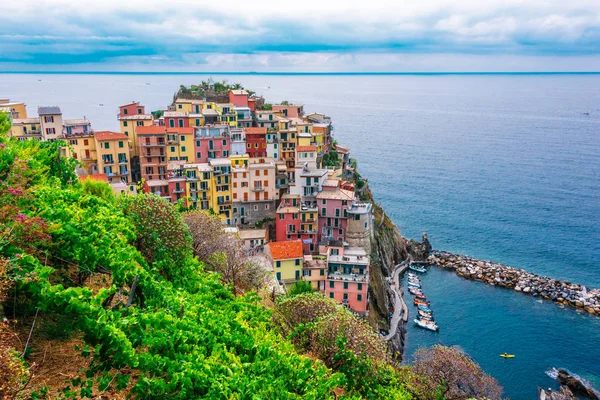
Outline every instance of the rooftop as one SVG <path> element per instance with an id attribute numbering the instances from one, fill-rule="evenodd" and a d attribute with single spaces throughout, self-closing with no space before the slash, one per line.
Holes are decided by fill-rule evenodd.
<path id="1" fill-rule="evenodd" d="M 269 247 L 272 256 L 274 260 L 281 260 L 290 259 L 303 258 L 303 247 L 301 239 L 296 241 L 290 241 L 272 242 L 267 245 Z"/>
<path id="2" fill-rule="evenodd" d="M 186 169 L 191 169 L 195 168 L 200 172 L 208 172 L 213 171 L 213 168 L 207 163 L 193 163 L 191 164 L 185 164 L 184 167 Z"/>
<path id="3" fill-rule="evenodd" d="M 314 152 L 317 150 L 316 146 L 308 145 L 310 146 L 297 146 L 296 149 L 299 152 Z"/>
<path id="4" fill-rule="evenodd" d="M 223 166 L 231 166 L 232 164 L 230 159 L 226 158 L 216 158 L 209 161 L 209 164 L 214 167 Z"/>
<path id="5" fill-rule="evenodd" d="M 188 113 L 187 112 L 179 111 L 165 111 L 163 115 L 163 116 L 167 118 L 172 117 L 187 117 L 188 115 Z"/>
<path id="6" fill-rule="evenodd" d="M 128 140 L 128 136 L 124 134 L 119 132 L 105 131 L 96 131 L 94 134 L 95 138 L 99 141 L 120 140 Z"/>
<path id="7" fill-rule="evenodd" d="M 267 128 L 265 127 L 248 127 L 250 128 L 245 128 L 245 133 L 248 134 L 266 134 L 267 132 Z"/>
<path id="8" fill-rule="evenodd" d="M 41 106 L 39 107 L 38 108 L 38 115 L 60 115 L 62 114 L 59 106 Z"/>
<path id="9" fill-rule="evenodd" d="M 354 200 L 354 192 L 342 189 L 338 189 L 334 191 L 330 190 L 323 191 L 317 194 L 317 199 L 326 199 L 349 200 Z"/>
<path id="10" fill-rule="evenodd" d="M 235 95 L 248 95 L 248 92 L 245 90 L 231 90 L 231 92 Z"/>
<path id="11" fill-rule="evenodd" d="M 63 121 L 64 125 L 86 125 L 90 124 L 90 121 L 86 119 L 67 119 Z"/>
<path id="12" fill-rule="evenodd" d="M 150 125 L 152 126 L 142 126 L 136 127 L 136 132 L 138 135 L 141 134 L 165 134 L 167 129 L 163 126 Z"/>
<path id="13" fill-rule="evenodd" d="M 240 229 L 239 232 L 240 239 L 244 240 L 255 239 L 265 239 L 267 230 L 265 229 Z"/>
<path id="14" fill-rule="evenodd" d="M 35 124 L 40 123 L 40 119 L 38 118 L 20 118 L 18 119 L 13 119 L 12 121 L 13 125 L 18 124 Z"/>
<path id="15" fill-rule="evenodd" d="M 168 181 L 166 180 L 148 180 L 146 183 L 151 187 L 168 186 Z"/>

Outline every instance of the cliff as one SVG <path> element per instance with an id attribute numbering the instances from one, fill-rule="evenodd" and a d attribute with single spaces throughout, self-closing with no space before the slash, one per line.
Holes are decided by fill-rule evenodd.
<path id="1" fill-rule="evenodd" d="M 427 258 L 431 249 L 425 233 L 423 243 L 404 238 L 397 227 L 385 213 L 382 207 L 375 202 L 371 191 L 367 188 L 364 192 L 364 197 L 372 202 L 373 206 L 374 226 L 374 233 L 371 245 L 371 255 L 369 300 L 369 322 L 376 331 L 390 331 L 389 317 L 393 311 L 393 293 L 387 278 L 391 276 L 394 266 L 409 258 L 416 260 L 423 260 Z M 398 360 L 401 360 L 404 346 L 405 331 L 403 325 L 395 337 L 390 340 L 390 345 Z"/>

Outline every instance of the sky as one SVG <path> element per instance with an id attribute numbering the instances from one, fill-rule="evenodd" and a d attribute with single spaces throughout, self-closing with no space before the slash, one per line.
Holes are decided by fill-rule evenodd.
<path id="1" fill-rule="evenodd" d="M 0 70 L 30 71 L 115 71 L 332 72 L 340 71 L 357 72 L 516 71 L 600 71 L 600 0 L 409 0 L 332 1 L 324 0 L 280 1 L 108 0 L 9 0 L 0 2 Z"/>

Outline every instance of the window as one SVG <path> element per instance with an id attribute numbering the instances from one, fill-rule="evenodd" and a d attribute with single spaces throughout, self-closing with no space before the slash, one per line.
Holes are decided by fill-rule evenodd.
<path id="1" fill-rule="evenodd" d="M 320 276 L 324 276 L 325 274 L 325 270 L 324 269 L 320 269 Z"/>
<path id="2" fill-rule="evenodd" d="M 281 279 L 281 274 L 282 273 L 278 272 L 276 274 L 276 278 L 279 282 Z"/>
<path id="3" fill-rule="evenodd" d="M 225 146 L 227 145 L 227 141 L 224 139 L 222 142 L 224 147 Z"/>
<path id="4" fill-rule="evenodd" d="M 105 142 L 104 144 L 104 148 L 107 149 L 111 148 L 110 147 L 110 146 L 109 142 Z"/>
<path id="5" fill-rule="evenodd" d="M 143 126 L 144 125 L 143 121 L 137 121 L 137 126 Z"/>
<path id="6" fill-rule="evenodd" d="M 185 136 L 183 135 L 180 136 L 180 141 L 183 142 L 185 141 Z"/>
<path id="7" fill-rule="evenodd" d="M 348 289 L 348 282 L 344 282 L 343 287 L 344 289 Z"/>
<path id="8" fill-rule="evenodd" d="M 87 146 L 89 144 L 88 139 L 84 139 L 84 145 Z"/>
<path id="9" fill-rule="evenodd" d="M 336 287 L 335 286 L 335 282 L 334 281 L 330 281 L 329 283 L 329 287 L 332 288 Z"/>
<path id="10" fill-rule="evenodd" d="M 343 300 L 348 300 L 348 293 L 343 293 Z"/>
<path id="11" fill-rule="evenodd" d="M 119 141 L 119 145 L 118 143 L 119 148 L 123 148 L 124 146 L 124 145 L 123 141 Z"/>
<path id="12" fill-rule="evenodd" d="M 359 291 L 362 290 L 362 283 L 358 283 L 357 286 L 357 288 Z"/>
<path id="13" fill-rule="evenodd" d="M 343 234 L 343 229 L 339 228 L 341 229 L 338 229 L 338 234 L 341 235 Z"/>
<path id="14" fill-rule="evenodd" d="M 77 140 L 70 140 L 70 144 L 73 145 L 77 145 Z"/>
<path id="15" fill-rule="evenodd" d="M 285 214 L 281 213 L 283 214 L 279 214 L 279 219 L 282 220 L 285 218 Z"/>
<path id="16" fill-rule="evenodd" d="M 186 151 L 186 147 L 185 146 L 181 146 L 181 151 L 184 152 Z"/>
<path id="17" fill-rule="evenodd" d="M 254 207 L 254 211 L 258 211 L 258 205 L 255 204 Z"/>
<path id="18" fill-rule="evenodd" d="M 249 143 L 247 143 L 247 148 L 251 148 L 251 144 Z"/>
<path id="19" fill-rule="evenodd" d="M 281 267 L 281 261 L 276 261 L 276 267 L 279 268 Z"/>
<path id="20" fill-rule="evenodd" d="M 301 261 L 300 259 L 296 259 L 295 261 L 295 265 L 297 266 L 301 265 Z"/>
<path id="21" fill-rule="evenodd" d="M 202 152 L 197 152 L 196 154 L 196 158 L 202 158 L 201 153 Z"/>
<path id="22" fill-rule="evenodd" d="M 128 126 L 128 121 L 123 121 L 123 126 L 126 127 Z"/>
<path id="23" fill-rule="evenodd" d="M 362 301 L 362 294 L 357 294 L 357 299 L 358 301 Z"/>
<path id="24" fill-rule="evenodd" d="M 138 110 L 138 114 L 142 114 L 142 109 L 140 108 L 138 108 L 137 112 Z"/>
<path id="25" fill-rule="evenodd" d="M 180 127 L 184 127 L 184 123 L 183 119 L 179 119 L 178 122 L 178 126 Z"/>
<path id="26" fill-rule="evenodd" d="M 331 292 L 329 293 L 329 297 L 333 299 L 334 298 L 334 294 L 335 293 Z"/>
<path id="27" fill-rule="evenodd" d="M 326 215 L 326 208 L 323 207 L 321 211 L 321 215 L 324 216 Z"/>
<path id="28" fill-rule="evenodd" d="M 128 114 L 128 110 L 126 109 L 124 109 L 123 112 L 124 115 L 127 115 Z"/>
<path id="29" fill-rule="evenodd" d="M 53 123 L 54 121 L 54 117 L 52 116 L 45 116 L 44 119 L 45 122 L 48 123 Z"/>
<path id="30" fill-rule="evenodd" d="M 178 104 L 178 108 L 181 109 L 182 109 L 182 104 Z"/>
<path id="31" fill-rule="evenodd" d="M 169 125 L 172 129 L 173 128 L 175 127 L 175 123 L 174 119 L 170 119 L 169 121 Z"/>
<path id="32" fill-rule="evenodd" d="M 127 137 L 128 135 L 128 131 L 125 131 L 124 133 Z"/>
<path id="33" fill-rule="evenodd" d="M 270 206 L 269 208 L 270 205 L 269 204 L 265 204 L 265 210 L 269 210 Z"/>
<path id="34" fill-rule="evenodd" d="M 322 204 L 325 205 L 326 203 L 326 199 L 322 199 Z"/>

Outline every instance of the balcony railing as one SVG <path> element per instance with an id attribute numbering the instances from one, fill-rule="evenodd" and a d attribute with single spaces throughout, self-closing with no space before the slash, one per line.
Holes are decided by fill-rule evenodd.
<path id="1" fill-rule="evenodd" d="M 254 192 L 261 192 L 265 191 L 265 188 L 261 186 L 256 186 L 252 187 L 252 189 Z"/>
<path id="2" fill-rule="evenodd" d="M 166 146 L 166 142 L 162 141 L 157 141 L 159 142 L 142 142 L 142 146 L 145 147 L 151 147 L 162 146 Z"/>
<path id="3" fill-rule="evenodd" d="M 112 159 L 103 159 L 104 164 L 109 165 L 110 165 L 114 164 L 114 160 Z"/>
<path id="4" fill-rule="evenodd" d="M 127 164 L 128 162 L 128 160 L 126 159 L 119 159 L 118 162 L 120 164 Z"/>
<path id="5" fill-rule="evenodd" d="M 182 193 L 186 190 L 183 188 L 179 188 L 181 189 L 175 189 L 174 188 L 173 193 Z"/>

